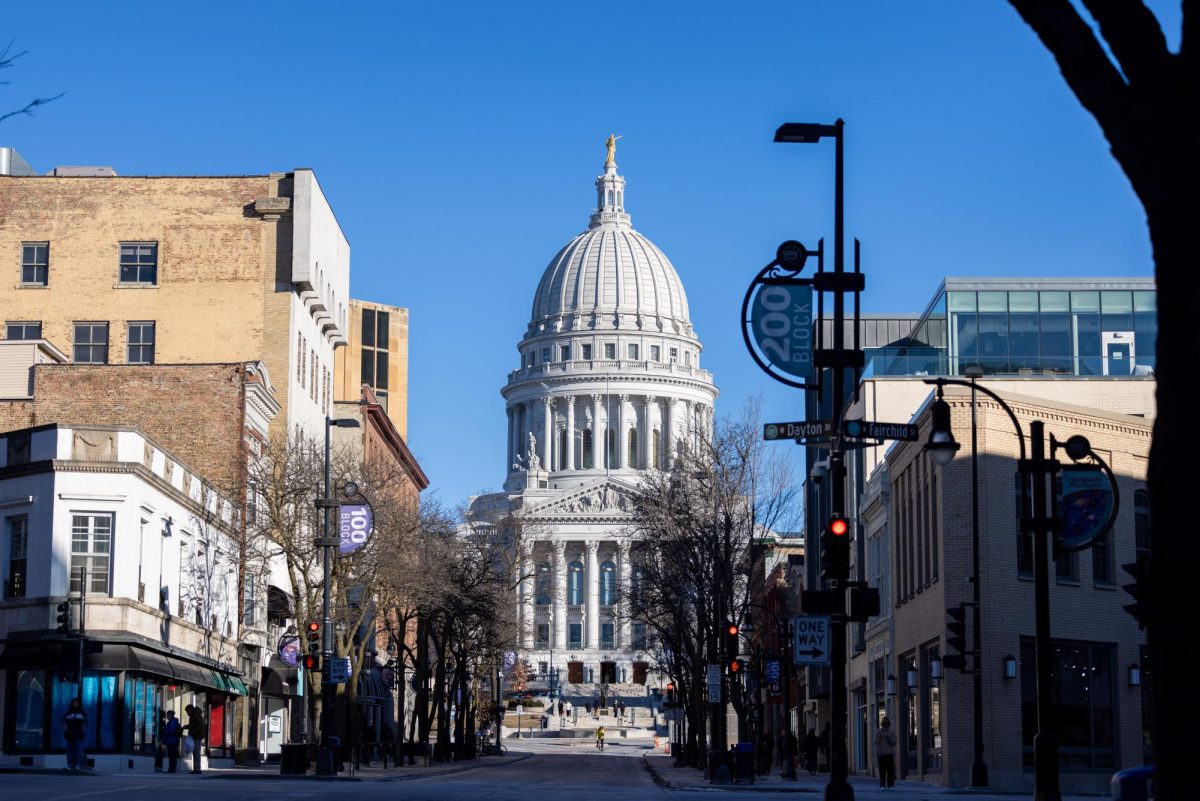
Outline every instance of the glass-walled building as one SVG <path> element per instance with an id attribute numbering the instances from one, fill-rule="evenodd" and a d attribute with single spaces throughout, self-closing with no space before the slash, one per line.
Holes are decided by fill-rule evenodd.
<path id="1" fill-rule="evenodd" d="M 867 376 L 962 375 L 967 367 L 978 365 L 986 375 L 1043 376 L 1131 376 L 1154 374 L 1157 327 L 1156 292 L 1153 277 L 1101 279 L 1028 278 L 945 278 L 909 338 L 867 350 Z"/>

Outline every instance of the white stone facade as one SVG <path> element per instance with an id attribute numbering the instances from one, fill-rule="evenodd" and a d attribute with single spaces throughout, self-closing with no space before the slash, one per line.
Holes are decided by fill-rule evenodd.
<path id="1" fill-rule="evenodd" d="M 588 229 L 571 240 L 549 263 L 535 293 L 530 324 L 518 347 L 521 362 L 502 390 L 507 412 L 506 492 L 472 499 L 471 513 L 482 520 L 518 512 L 525 524 L 525 551 L 518 560 L 522 577 L 515 601 L 520 624 L 519 650 L 537 672 L 552 665 L 566 682 L 629 681 L 641 672 L 634 666 L 644 661 L 644 635 L 630 620 L 625 599 L 632 579 L 627 531 L 631 497 L 644 470 L 671 468 L 681 447 L 711 424 L 716 391 L 711 374 L 700 368 L 701 344 L 691 325 L 685 293 L 674 267 L 661 251 L 633 228 L 624 204 L 625 180 L 611 161 L 597 180 L 597 204 Z"/>

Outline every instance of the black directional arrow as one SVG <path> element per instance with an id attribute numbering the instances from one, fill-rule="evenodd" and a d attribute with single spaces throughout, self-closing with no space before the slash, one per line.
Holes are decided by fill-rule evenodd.
<path id="1" fill-rule="evenodd" d="M 797 651 L 798 655 L 807 656 L 811 658 L 816 658 L 822 656 L 824 653 L 821 649 L 812 648 L 808 650 L 803 650 Z"/>

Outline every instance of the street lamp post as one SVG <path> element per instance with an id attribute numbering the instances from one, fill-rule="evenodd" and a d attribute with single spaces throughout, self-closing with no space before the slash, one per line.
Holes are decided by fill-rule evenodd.
<path id="1" fill-rule="evenodd" d="M 1060 801 L 1056 709 L 1052 693 L 1053 672 L 1050 636 L 1049 555 L 1050 535 L 1058 523 L 1047 512 L 1047 484 L 1060 470 L 1054 454 L 1061 447 L 1074 462 L 1090 457 L 1104 469 L 1115 489 L 1115 482 L 1107 465 L 1091 448 L 1086 438 L 1076 435 L 1061 443 L 1050 434 L 1048 458 L 1046 454 L 1046 435 L 1043 421 L 1035 420 L 1030 423 L 1030 449 L 1028 459 L 1024 434 L 1012 408 L 993 391 L 977 384 L 978 373 L 967 380 L 948 378 L 925 379 L 925 383 L 937 386 L 937 396 L 931 408 L 931 433 L 926 448 L 936 463 L 942 466 L 949 464 L 959 447 L 953 437 L 949 407 L 942 395 L 946 385 L 971 387 L 974 426 L 975 391 L 982 392 L 994 400 L 1008 415 L 1016 432 L 1020 450 L 1018 468 L 1021 490 L 1020 529 L 1033 535 L 1035 586 L 1035 652 L 1037 692 L 1037 733 L 1034 739 L 1035 763 L 1035 801 Z M 975 588 L 976 610 L 975 652 L 976 660 L 976 759 L 972 772 L 973 785 L 978 767 L 982 765 L 982 705 L 978 688 L 981 667 L 979 621 L 979 583 L 976 577 Z M 973 537 L 975 548 L 974 569 L 977 578 L 979 567 L 979 536 L 976 510 Z M 973 509 L 978 507 L 978 484 L 973 489 Z M 986 767 L 982 776 L 986 782 Z"/>
<path id="2" fill-rule="evenodd" d="M 322 599 L 322 690 L 321 733 L 317 769 L 318 775 L 332 775 L 335 771 L 330 737 L 333 697 L 333 684 L 331 680 L 331 661 L 333 657 L 333 629 L 331 615 L 331 570 L 332 550 L 340 544 L 340 538 L 331 534 L 331 513 L 340 505 L 338 500 L 331 496 L 331 431 L 332 427 L 351 428 L 361 427 L 358 420 L 349 418 L 334 419 L 326 416 L 324 431 L 324 473 L 323 496 L 315 501 L 315 506 L 322 512 L 322 536 L 315 542 L 322 549 L 323 572 Z"/>
<path id="3" fill-rule="evenodd" d="M 846 399 L 846 369 L 861 369 L 863 362 L 862 352 L 858 347 L 858 327 L 854 327 L 854 349 L 845 348 L 845 293 L 862 291 L 864 280 L 857 267 L 857 248 L 854 274 L 845 273 L 844 243 L 844 120 L 838 119 L 834 124 L 786 123 L 776 130 L 774 141 L 789 143 L 817 143 L 823 138 L 834 138 L 835 147 L 834 271 L 832 275 L 823 274 L 813 287 L 819 291 L 832 292 L 834 301 L 833 330 L 833 348 L 813 351 L 813 367 L 831 370 L 831 420 L 841 420 Z M 830 696 L 831 716 L 830 777 L 825 789 L 825 801 L 852 801 L 855 793 L 848 781 L 846 669 L 847 654 L 844 600 L 845 581 L 843 577 L 830 580 L 839 605 L 830 626 Z M 845 470 L 841 438 L 835 440 L 831 450 L 830 497 L 834 515 L 843 514 L 845 501 Z"/>

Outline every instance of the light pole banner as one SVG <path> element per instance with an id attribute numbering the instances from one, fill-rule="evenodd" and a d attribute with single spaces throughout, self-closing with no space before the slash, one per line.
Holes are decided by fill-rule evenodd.
<path id="1" fill-rule="evenodd" d="M 372 530 L 373 523 L 371 507 L 366 503 L 359 504 L 342 504 L 339 509 L 340 554 L 345 555 L 354 553 L 368 541 Z"/>
<path id="2" fill-rule="evenodd" d="M 1059 514 L 1062 527 L 1060 547 L 1069 551 L 1081 550 L 1090 546 L 1112 526 L 1114 507 L 1114 488 L 1108 477 L 1100 467 L 1092 466 L 1074 465 L 1061 468 Z"/>

